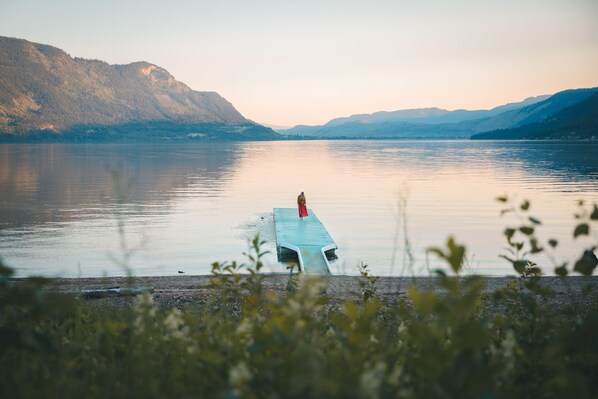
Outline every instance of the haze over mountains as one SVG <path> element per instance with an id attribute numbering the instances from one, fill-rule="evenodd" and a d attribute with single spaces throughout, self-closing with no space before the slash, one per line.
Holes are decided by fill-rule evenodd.
<path id="1" fill-rule="evenodd" d="M 598 93 L 598 88 L 568 90 L 554 94 L 528 98 L 522 102 L 503 105 L 489 110 L 463 110 L 449 111 L 437 108 L 426 108 L 364 114 L 334 119 L 322 126 L 298 126 L 285 130 L 278 130 L 280 134 L 307 136 L 323 138 L 406 138 L 439 139 L 469 138 L 477 133 L 517 128 L 549 121 L 560 112 L 572 107 L 576 107 L 589 98 Z M 585 126 L 583 135 L 576 138 L 590 138 L 588 132 L 594 131 L 594 135 L 598 135 L 598 125 Z M 492 137 L 507 139 L 514 136 L 505 135 L 503 138 L 499 132 Z M 579 113 L 572 111 L 569 120 Z M 554 133 L 551 137 L 558 138 L 558 134 Z M 586 123 L 591 120 L 585 117 Z M 542 138 L 540 134 L 534 138 Z M 522 135 L 517 138 L 527 138 Z"/>
<path id="2" fill-rule="evenodd" d="M 14 38 L 0 37 L 0 132 L 3 137 L 37 136 L 46 138 L 71 136 L 90 139 L 121 135 L 130 132 L 137 138 L 143 138 L 147 133 L 155 138 L 162 130 L 168 137 L 221 137 L 251 139 L 270 139 L 279 137 L 272 130 L 254 123 L 244 117 L 227 101 L 217 93 L 195 91 L 177 80 L 167 70 L 146 62 L 137 62 L 125 65 L 111 65 L 103 61 L 74 58 L 58 48 Z"/>

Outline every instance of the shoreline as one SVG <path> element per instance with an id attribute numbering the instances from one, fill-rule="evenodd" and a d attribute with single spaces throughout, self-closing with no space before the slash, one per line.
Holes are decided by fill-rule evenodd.
<path id="1" fill-rule="evenodd" d="M 178 276 L 133 277 L 130 284 L 127 277 L 56 278 L 48 279 L 46 289 L 52 292 L 73 294 L 82 298 L 85 290 L 104 290 L 117 287 L 130 289 L 134 291 L 150 290 L 157 306 L 162 308 L 183 307 L 203 302 L 213 293 L 210 282 L 212 275 L 176 275 Z M 540 284 L 553 290 L 555 294 L 542 299 L 559 306 L 575 303 L 590 307 L 598 295 L 598 276 L 570 276 L 566 277 L 546 276 L 540 278 Z M 407 290 L 412 287 L 422 290 L 443 291 L 437 284 L 440 278 L 432 277 L 380 277 L 376 283 L 377 294 L 384 302 L 395 303 L 407 297 Z M 361 289 L 359 283 L 363 279 L 359 276 L 318 276 L 325 282 L 327 295 L 334 302 L 343 302 L 349 300 L 356 300 L 360 298 Z M 263 283 L 264 291 L 281 295 L 285 294 L 289 274 L 264 274 Z M 484 293 L 490 293 L 498 289 L 506 287 L 509 282 L 516 281 L 517 277 L 479 277 L 485 284 Z M 110 305 L 123 305 L 127 303 L 126 295 L 120 295 L 114 292 L 103 296 L 85 300 Z M 26 282 L 28 278 L 10 278 L 9 281 L 16 284 Z"/>

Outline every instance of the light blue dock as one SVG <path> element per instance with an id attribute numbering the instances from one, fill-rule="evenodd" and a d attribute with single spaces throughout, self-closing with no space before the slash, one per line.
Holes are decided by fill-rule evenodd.
<path id="1" fill-rule="evenodd" d="M 279 256 L 283 248 L 293 251 L 297 254 L 300 271 L 312 274 L 331 274 L 330 267 L 326 254 L 328 252 L 336 250 L 338 247 L 312 209 L 308 210 L 309 216 L 301 220 L 298 215 L 298 210 L 295 208 L 274 208 L 274 217 L 276 233 L 277 247 Z"/>

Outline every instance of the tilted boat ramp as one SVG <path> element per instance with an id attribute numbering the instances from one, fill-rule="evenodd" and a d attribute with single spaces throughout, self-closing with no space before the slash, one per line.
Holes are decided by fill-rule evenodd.
<path id="1" fill-rule="evenodd" d="M 274 208 L 274 218 L 276 234 L 277 248 L 279 259 L 285 250 L 293 251 L 297 255 L 300 271 L 310 274 L 317 274 L 324 275 L 331 274 L 328 257 L 335 257 L 334 252 L 338 247 L 322 223 L 311 208 L 308 211 L 309 216 L 299 219 L 297 208 Z"/>

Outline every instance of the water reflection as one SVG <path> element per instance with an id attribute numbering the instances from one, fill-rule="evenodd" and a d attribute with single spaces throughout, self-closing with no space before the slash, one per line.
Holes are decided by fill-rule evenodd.
<path id="1" fill-rule="evenodd" d="M 292 193 L 306 191 L 308 202 L 317 212 L 340 247 L 336 271 L 340 273 L 356 273 L 356 265 L 361 261 L 367 262 L 375 273 L 385 275 L 413 269 L 416 273 L 426 273 L 434 264 L 427 263 L 425 252 L 426 247 L 442 245 L 450 233 L 468 246 L 470 256 L 467 270 L 485 274 L 504 274 L 512 272 L 498 255 L 504 248 L 502 232 L 506 225 L 518 222 L 507 216 L 500 218 L 500 207 L 494 199 L 503 194 L 531 199 L 533 213 L 545 221 L 539 234 L 571 241 L 572 215 L 578 198 L 598 202 L 597 175 L 598 144 L 474 142 L 329 141 L 317 142 L 252 144 L 247 146 L 235 178 L 236 184 L 232 194 L 239 197 L 250 188 L 249 183 L 258 188 L 251 197 L 256 204 L 273 204 L 277 206 L 294 206 Z M 407 265 L 403 262 L 407 238 L 416 258 L 416 265 Z M 407 198 L 407 214 L 400 217 L 397 201 L 401 196 Z M 264 176 L 263 182 L 240 178 L 241 169 L 246 176 Z M 559 249 L 565 258 L 572 253 L 564 243 Z"/>
<path id="2" fill-rule="evenodd" d="M 36 274 L 78 276 L 124 273 L 109 262 L 106 253 L 118 249 L 114 215 L 121 214 L 132 238 L 147 237 L 147 246 L 135 256 L 132 266 L 137 275 L 176 274 L 179 269 L 189 274 L 208 274 L 211 262 L 240 259 L 247 237 L 259 232 L 270 242 L 268 249 L 275 251 L 271 211 L 275 207 L 294 207 L 297 194 L 305 190 L 309 207 L 315 210 L 339 246 L 335 272 L 355 274 L 358 262 L 367 262 L 374 274 L 424 273 L 435 265 L 426 261 L 425 248 L 442 244 L 451 233 L 470 250 L 468 269 L 472 272 L 503 275 L 512 272 L 498 255 L 503 249 L 502 229 L 514 220 L 500 218 L 495 196 L 509 194 L 532 200 L 534 214 L 543 219 L 542 234 L 571 240 L 572 215 L 577 198 L 598 201 L 598 144 L 555 143 L 359 141 L 310 141 L 298 142 L 201 143 L 190 145 L 74 144 L 0 145 L 0 255 L 19 270 L 20 275 Z M 134 179 L 127 201 L 119 203 L 108 168 L 120 165 L 124 180 Z M 407 199 L 407 213 L 402 216 L 397 204 L 399 197 Z M 407 263 L 406 239 L 416 259 L 413 265 Z M 268 260 L 273 271 L 285 271 L 272 255 Z M 558 249 L 568 257 L 565 239 Z"/>
<path id="3" fill-rule="evenodd" d="M 239 155 L 239 145 L 214 143 L 198 146 L 131 144 L 81 145 L 65 144 L 30 145 L 20 144 L 0 145 L 0 191 L 2 195 L 0 210 L 0 229 L 18 228 L 71 221 L 75 218 L 89 218 L 105 213 L 120 195 L 126 194 L 127 203 L 136 205 L 135 212 L 152 214 L 167 212 L 171 198 L 191 192 L 195 195 L 218 196 L 222 184 L 229 180 Z M 117 169 L 127 193 L 116 193 L 116 185 L 110 173 Z"/>
<path id="4" fill-rule="evenodd" d="M 558 142 L 510 142 L 430 141 L 390 141 L 336 142 L 326 142 L 330 149 L 338 154 L 338 160 L 359 168 L 370 165 L 376 168 L 385 168 L 393 170 L 407 168 L 424 173 L 432 173 L 449 168 L 462 169 L 466 174 L 470 174 L 471 168 L 482 170 L 497 169 L 497 178 L 509 178 L 509 171 L 514 170 L 544 181 L 548 179 L 568 186 L 568 190 L 572 189 L 571 183 L 580 183 L 581 192 L 598 182 L 598 144 L 587 142 L 562 143 Z"/>

